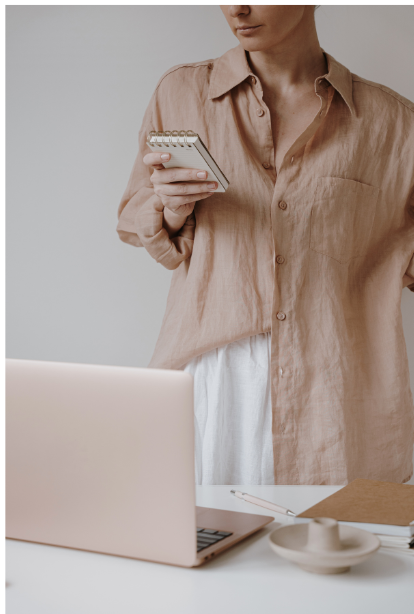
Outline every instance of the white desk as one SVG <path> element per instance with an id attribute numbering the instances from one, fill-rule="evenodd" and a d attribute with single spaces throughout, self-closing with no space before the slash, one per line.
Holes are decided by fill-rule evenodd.
<path id="1" fill-rule="evenodd" d="M 390 554 L 381 551 L 343 575 L 326 576 L 307 573 L 277 556 L 268 546 L 268 534 L 282 522 L 289 522 L 288 518 L 237 499 L 229 494 L 230 486 L 197 486 L 197 505 L 275 516 L 275 522 L 200 568 L 187 569 L 67 549 L 7 540 L 6 550 L 7 558 L 7 614 L 268 614 L 368 614 L 409 613 L 413 611 L 414 559 L 404 555 Z M 238 489 L 281 504 L 298 513 L 336 491 L 340 487 L 326 486 L 237 486 Z"/>

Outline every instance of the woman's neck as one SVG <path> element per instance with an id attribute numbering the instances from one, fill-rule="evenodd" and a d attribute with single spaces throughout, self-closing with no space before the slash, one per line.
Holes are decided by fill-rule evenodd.
<path id="1" fill-rule="evenodd" d="M 313 85 L 316 79 L 327 72 L 326 59 L 320 46 L 314 22 L 313 28 L 306 24 L 299 24 L 295 31 L 290 33 L 286 38 L 277 45 L 268 49 L 259 51 L 250 51 L 247 57 L 254 72 L 259 78 L 264 90 L 277 97 L 282 96 L 297 88 L 303 89 Z"/>

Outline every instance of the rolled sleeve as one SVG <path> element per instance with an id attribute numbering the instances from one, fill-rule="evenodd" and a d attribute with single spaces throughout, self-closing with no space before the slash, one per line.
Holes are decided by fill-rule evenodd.
<path id="1" fill-rule="evenodd" d="M 163 226 L 163 211 L 164 207 L 161 200 L 155 193 L 150 178 L 154 169 L 144 164 L 143 159 L 146 154 L 152 152 L 146 142 L 148 133 L 153 130 L 162 130 L 161 121 L 153 122 L 154 108 L 157 104 L 155 91 L 145 113 L 139 136 L 139 152 L 137 156 L 125 191 L 118 208 L 118 220 L 117 231 L 120 239 L 125 243 L 138 247 L 145 247 L 151 256 L 166 268 L 170 270 L 176 269 L 182 261 L 186 260 L 191 255 L 193 246 L 195 230 L 195 217 L 194 212 L 189 216 L 182 228 L 171 237 Z M 155 116 L 160 117 L 159 111 Z"/>
<path id="2" fill-rule="evenodd" d="M 141 243 L 155 260 L 169 270 L 176 269 L 182 261 L 187 259 L 191 255 L 192 251 L 195 231 L 195 219 L 194 212 L 188 216 L 186 221 L 181 229 L 170 238 L 168 232 L 163 226 L 163 211 L 164 207 L 161 201 L 157 195 L 153 194 L 138 210 L 136 215 L 135 222 L 136 232 Z"/>

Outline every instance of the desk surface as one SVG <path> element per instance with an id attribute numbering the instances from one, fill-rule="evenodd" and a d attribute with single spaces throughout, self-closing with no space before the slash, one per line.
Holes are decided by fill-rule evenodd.
<path id="1" fill-rule="evenodd" d="M 406 555 L 390 554 L 379 551 L 368 560 L 342 575 L 326 576 L 310 574 L 277 556 L 268 545 L 268 534 L 281 523 L 291 522 L 288 518 L 235 498 L 229 492 L 230 488 L 236 488 L 285 506 L 299 513 L 336 491 L 339 487 L 325 486 L 197 486 L 197 505 L 274 516 L 276 521 L 200 568 L 187 569 L 104 555 L 10 540 L 6 542 L 7 565 L 7 614 L 116 614 L 229 614 L 266 613 L 301 614 L 357 614 L 397 612 L 401 614 L 412 611 L 412 590 L 414 583 L 414 560 Z"/>

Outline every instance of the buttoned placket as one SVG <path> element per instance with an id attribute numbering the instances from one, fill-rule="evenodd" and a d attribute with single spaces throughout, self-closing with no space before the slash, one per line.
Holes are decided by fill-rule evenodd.
<path id="1" fill-rule="evenodd" d="M 249 77 L 249 81 L 253 91 L 256 108 L 256 115 L 258 119 L 256 123 L 258 138 L 258 144 L 260 147 L 262 157 L 260 161 L 262 166 L 266 170 L 272 170 L 273 166 L 271 162 L 271 155 L 274 150 L 272 135 L 270 111 L 263 100 L 263 90 L 257 77 L 251 74 Z"/>
<path id="2" fill-rule="evenodd" d="M 292 354 L 294 317 L 293 310 L 294 298 L 289 282 L 293 257 L 292 234 L 292 227 L 295 210 L 295 202 L 289 202 L 289 186 L 292 181 L 300 178 L 300 166 L 302 149 L 314 134 L 328 111 L 334 93 L 333 88 L 329 90 L 329 84 L 322 76 L 315 81 L 315 92 L 321 100 L 320 109 L 311 123 L 286 152 L 277 176 L 274 165 L 275 155 L 270 112 L 263 99 L 263 91 L 257 76 L 251 76 L 251 84 L 255 91 L 256 98 L 261 100 L 256 112 L 260 121 L 268 119 L 266 144 L 272 142 L 269 151 L 273 164 L 267 159 L 262 160 L 262 165 L 265 170 L 274 174 L 274 189 L 271 210 L 274 262 L 274 282 L 272 308 L 271 349 L 271 371 L 272 425 L 275 483 L 277 483 L 277 471 L 290 472 L 295 464 L 294 455 L 288 453 L 289 443 L 293 443 L 295 436 L 295 411 L 292 396 L 293 391 L 292 370 Z M 280 244 L 283 236 L 283 245 Z"/>

